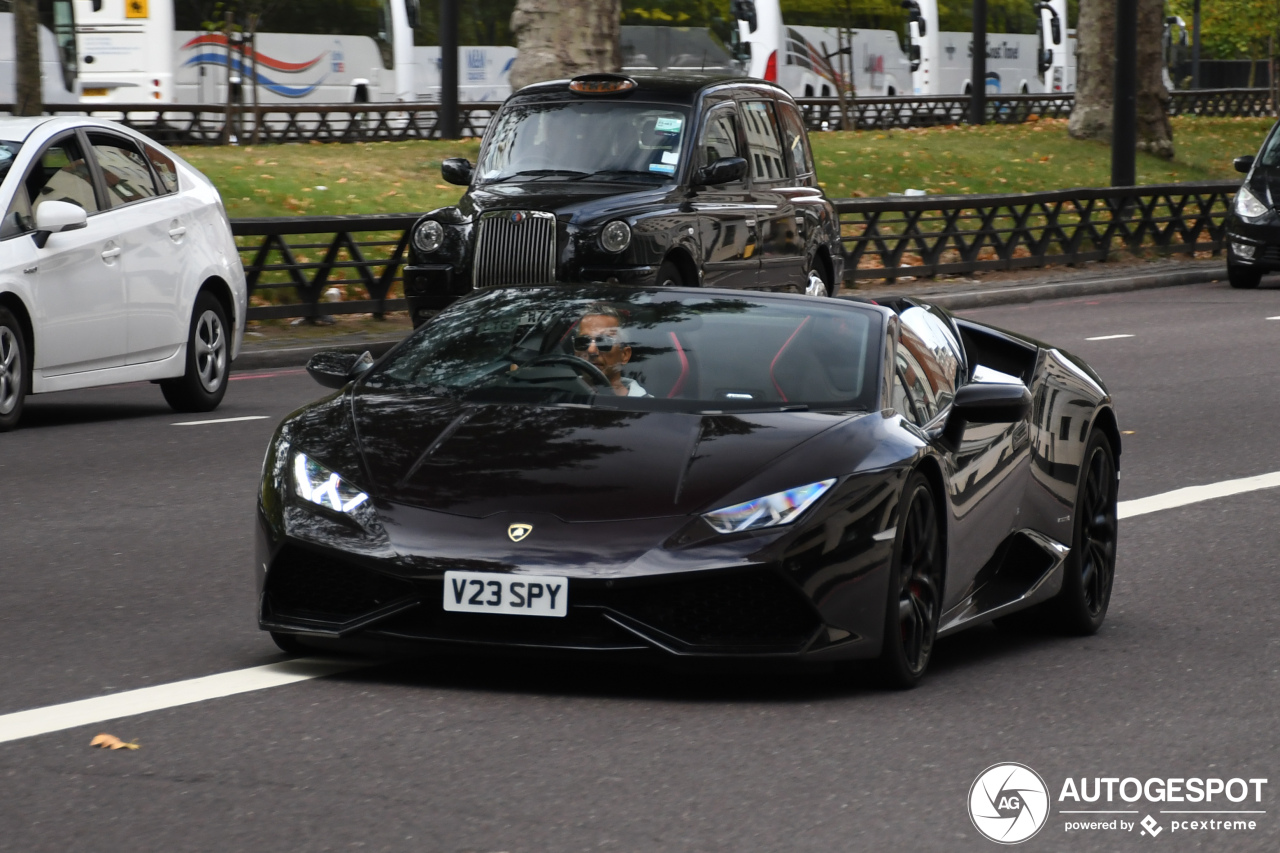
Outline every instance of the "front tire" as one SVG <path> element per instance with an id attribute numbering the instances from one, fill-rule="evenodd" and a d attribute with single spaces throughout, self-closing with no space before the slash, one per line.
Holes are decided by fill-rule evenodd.
<path id="1" fill-rule="evenodd" d="M 183 377 L 161 381 L 161 388 L 167 402 L 177 412 L 207 412 L 216 409 L 225 394 L 230 370 L 230 332 L 224 308 L 218 300 L 206 291 L 197 296 L 192 315 L 187 344 L 186 367 Z"/>
<path id="2" fill-rule="evenodd" d="M 1082 636 L 1095 634 L 1104 622 L 1113 586 L 1118 526 L 1117 511 L 1118 478 L 1114 454 L 1105 434 L 1095 430 L 1087 443 L 1076 500 L 1072 548 L 1065 562 L 1062 589 L 1048 604 L 1048 609 L 1066 633 Z"/>
<path id="3" fill-rule="evenodd" d="M 20 420 L 26 395 L 28 391 L 30 374 L 28 352 L 22 327 L 9 309 L 0 307 L 0 432 L 6 432 L 15 428 Z"/>
<path id="4" fill-rule="evenodd" d="M 1228 263 L 1228 278 L 1231 287 L 1237 289 L 1254 289 L 1259 286 L 1262 276 L 1262 272 L 1258 270 Z"/>
<path id="5" fill-rule="evenodd" d="M 660 267 L 655 278 L 656 285 L 660 287 L 680 287 L 684 286 L 683 276 L 677 264 L 668 258 Z"/>
<path id="6" fill-rule="evenodd" d="M 824 264 L 820 261 L 806 273 L 805 294 L 809 296 L 820 297 L 829 297 L 834 295 L 834 288 L 829 280 L 830 276 L 827 272 Z"/>
<path id="7" fill-rule="evenodd" d="M 935 500 L 929 482 L 917 471 L 908 479 L 901 502 L 889 581 L 881 655 L 878 661 L 880 672 L 889 686 L 907 690 L 916 686 L 927 668 L 936 636 L 941 609 L 944 558 Z"/>

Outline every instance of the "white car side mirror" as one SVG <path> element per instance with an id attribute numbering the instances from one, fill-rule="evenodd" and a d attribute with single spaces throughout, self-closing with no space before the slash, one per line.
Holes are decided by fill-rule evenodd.
<path id="1" fill-rule="evenodd" d="M 73 203 L 49 200 L 40 204 L 36 211 L 34 240 L 39 248 L 44 248 L 51 234 L 80 229 L 87 226 L 87 213 L 83 208 Z"/>

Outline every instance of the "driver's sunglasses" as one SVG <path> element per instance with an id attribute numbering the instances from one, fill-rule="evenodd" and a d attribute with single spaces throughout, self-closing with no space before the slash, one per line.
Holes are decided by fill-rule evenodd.
<path id="1" fill-rule="evenodd" d="M 614 347 L 618 342 L 614 336 L 600 335 L 578 335 L 573 338 L 573 346 L 575 351 L 582 352 L 588 351 L 594 342 L 599 352 L 611 352 Z"/>

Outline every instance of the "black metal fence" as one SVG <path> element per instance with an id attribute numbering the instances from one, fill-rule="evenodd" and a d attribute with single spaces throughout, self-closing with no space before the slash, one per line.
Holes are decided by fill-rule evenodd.
<path id="1" fill-rule="evenodd" d="M 231 135 L 238 143 L 331 142 L 358 142 L 440 138 L 437 103 L 380 103 L 376 104 L 290 104 L 241 109 L 233 113 Z M 969 98 L 966 94 L 928 97 L 906 96 L 854 99 L 848 103 L 849 121 L 844 122 L 837 98 L 798 98 L 811 129 L 886 129 L 958 124 L 968 121 Z M 115 119 L 167 145 L 214 145 L 224 141 L 225 105 L 139 103 L 87 110 L 90 114 Z M 1171 94 L 1170 113 L 1174 115 L 1237 116 L 1274 116 L 1269 89 L 1220 89 L 1216 90 L 1178 90 Z M 988 95 L 987 116 L 991 123 L 1021 123 L 1033 117 L 1064 118 L 1070 115 L 1075 95 Z M 459 105 L 460 134 L 481 137 L 499 105 L 491 102 Z M 84 105 L 49 106 L 52 114 L 85 114 Z M 0 104 L 0 114 L 11 108 Z"/>
<path id="2" fill-rule="evenodd" d="M 250 296 L 249 320 L 359 313 L 379 314 L 408 308 L 403 298 L 392 298 L 393 286 L 401 282 L 401 270 L 406 258 L 409 231 L 418 214 L 388 214 L 384 215 L 233 219 L 232 229 L 240 249 Z"/>
<path id="3" fill-rule="evenodd" d="M 836 200 L 847 258 L 845 284 L 861 281 L 1103 261 L 1116 252 L 1218 253 L 1222 250 L 1225 220 L 1237 185 L 1234 181 L 1121 188 L 1089 188 L 1007 195 L 898 197 Z M 395 295 L 415 214 L 239 219 L 232 222 L 246 272 L 251 297 L 250 320 L 405 310 L 405 301 Z"/>
<path id="4" fill-rule="evenodd" d="M 1116 251 L 1174 253 L 1221 252 L 1225 222 L 1238 182 L 1222 181 L 1119 188 L 1085 188 L 1026 194 L 847 199 L 836 201 L 847 259 L 845 282 L 1045 266 L 1105 260 Z"/>

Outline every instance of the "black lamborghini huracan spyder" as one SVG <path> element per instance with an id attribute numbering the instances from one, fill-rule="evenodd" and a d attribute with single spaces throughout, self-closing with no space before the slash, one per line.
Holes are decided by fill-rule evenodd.
<path id="1" fill-rule="evenodd" d="M 1086 635 L 1102 624 L 1113 584 L 1120 437 L 1110 395 L 1089 365 L 1058 349 L 905 299 L 891 305 L 765 293 L 595 284 L 496 288 L 478 292 L 445 310 L 379 360 L 336 353 L 317 355 L 308 368 L 316 380 L 341 390 L 286 417 L 274 436 L 265 462 L 257 513 L 259 622 L 285 650 L 384 641 L 819 661 L 876 658 L 891 682 L 910 687 L 923 675 L 936 637 L 1007 616 Z"/>

